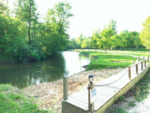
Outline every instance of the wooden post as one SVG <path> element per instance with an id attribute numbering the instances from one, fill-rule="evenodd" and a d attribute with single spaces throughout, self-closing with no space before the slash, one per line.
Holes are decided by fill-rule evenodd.
<path id="1" fill-rule="evenodd" d="M 148 56 L 148 64 L 149 62 L 149 54 Z"/>
<path id="2" fill-rule="evenodd" d="M 143 61 L 141 61 L 141 70 L 143 70 Z"/>
<path id="3" fill-rule="evenodd" d="M 140 57 L 138 57 L 138 63 L 140 61 Z"/>
<path id="4" fill-rule="evenodd" d="M 63 80 L 63 100 L 68 100 L 68 77 L 64 77 Z"/>
<path id="5" fill-rule="evenodd" d="M 95 102 L 91 103 L 91 90 L 94 89 L 94 84 L 89 84 L 88 87 L 88 104 L 89 112 L 92 113 L 94 112 L 94 103 Z"/>
<path id="6" fill-rule="evenodd" d="M 138 64 L 136 64 L 136 74 L 138 74 Z"/>
<path id="7" fill-rule="evenodd" d="M 131 79 L 131 66 L 127 67 L 129 68 L 128 74 L 129 78 L 130 81 Z"/>

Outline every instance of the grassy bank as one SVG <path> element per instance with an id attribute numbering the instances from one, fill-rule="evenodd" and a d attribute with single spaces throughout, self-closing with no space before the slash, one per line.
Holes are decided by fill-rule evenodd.
<path id="1" fill-rule="evenodd" d="M 27 96 L 26 94 L 19 90 L 15 88 L 10 85 L 2 85 L 4 84 L 0 85 L 0 113 L 55 113 L 51 111 L 49 111 L 39 110 L 38 107 L 38 105 L 36 105 L 33 98 Z"/>
<path id="2" fill-rule="evenodd" d="M 127 67 L 127 66 L 132 64 L 133 60 L 136 60 L 137 58 L 129 56 L 122 55 L 116 54 L 106 53 L 106 54 L 102 52 L 85 51 L 80 50 L 82 51 L 77 50 L 80 52 L 84 54 L 89 54 L 87 55 L 95 57 L 98 59 L 96 60 L 92 60 L 87 69 L 87 70 L 98 69 L 103 69 L 114 68 L 123 67 L 121 68 Z"/>

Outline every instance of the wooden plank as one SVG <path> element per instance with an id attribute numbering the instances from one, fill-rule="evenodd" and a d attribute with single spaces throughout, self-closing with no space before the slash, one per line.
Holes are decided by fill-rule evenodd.
<path id="1" fill-rule="evenodd" d="M 85 101 L 84 99 L 83 100 L 75 99 L 75 98 L 72 98 L 73 97 L 69 98 L 69 100 L 76 103 L 78 103 L 78 106 L 82 105 L 82 106 L 88 107 L 88 101 Z M 94 103 L 95 103 L 94 106 L 99 107 L 99 105 L 103 105 L 104 102 L 95 101 Z M 95 102 L 97 102 L 95 103 Z M 96 104 L 97 103 L 97 104 Z"/>
<path id="2" fill-rule="evenodd" d="M 88 110 L 85 110 L 74 105 L 67 103 L 69 102 L 63 101 L 62 102 L 62 112 L 65 113 L 87 113 Z"/>

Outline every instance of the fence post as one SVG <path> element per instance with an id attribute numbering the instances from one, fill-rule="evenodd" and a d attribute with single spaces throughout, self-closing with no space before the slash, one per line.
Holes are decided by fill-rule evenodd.
<path id="1" fill-rule="evenodd" d="M 140 57 L 138 57 L 138 63 L 140 61 Z"/>
<path id="2" fill-rule="evenodd" d="M 131 66 L 129 66 L 128 69 L 129 70 L 128 73 L 129 80 L 131 80 Z"/>
<path id="3" fill-rule="evenodd" d="M 141 61 L 141 70 L 143 70 L 143 61 Z"/>
<path id="4" fill-rule="evenodd" d="M 63 80 L 63 100 L 68 100 L 68 77 L 64 77 Z"/>
<path id="5" fill-rule="evenodd" d="M 148 56 L 148 64 L 149 62 L 149 54 Z"/>
<path id="6" fill-rule="evenodd" d="M 143 60 L 145 60 L 145 57 L 143 57 Z"/>
<path id="7" fill-rule="evenodd" d="M 138 74 L 138 64 L 136 64 L 136 74 Z"/>
<path id="8" fill-rule="evenodd" d="M 94 112 L 94 102 L 91 102 L 91 90 L 94 89 L 94 84 L 89 84 L 88 87 L 88 104 L 89 112 L 92 113 Z"/>

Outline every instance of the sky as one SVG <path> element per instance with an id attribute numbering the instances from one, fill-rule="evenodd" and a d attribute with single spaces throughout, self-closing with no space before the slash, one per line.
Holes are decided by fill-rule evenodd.
<path id="1" fill-rule="evenodd" d="M 74 38 L 78 37 L 82 32 L 83 36 L 91 36 L 94 31 L 99 30 L 97 29 L 103 30 L 104 26 L 108 24 L 111 19 L 113 19 L 117 21 L 117 30 L 119 34 L 122 30 L 136 31 L 140 32 L 142 29 L 142 24 L 150 14 L 150 9 L 149 4 L 150 6 L 150 0 L 65 0 L 65 1 L 69 2 L 72 7 L 71 12 L 72 13 L 75 15 L 69 19 L 70 23 L 68 31 L 70 38 Z M 64 0 L 35 0 L 37 4 L 39 13 L 44 17 L 49 9 L 54 7 L 55 4 Z M 10 4 L 15 0 L 9 0 Z"/>

